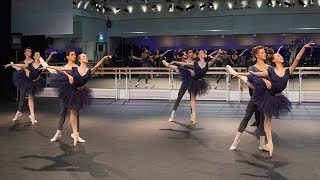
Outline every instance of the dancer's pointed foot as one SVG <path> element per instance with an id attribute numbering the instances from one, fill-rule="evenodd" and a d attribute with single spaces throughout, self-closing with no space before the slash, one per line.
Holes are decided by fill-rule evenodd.
<path id="1" fill-rule="evenodd" d="M 39 121 L 35 120 L 35 116 L 34 115 L 30 115 L 29 117 L 32 124 L 34 124 L 38 122 Z"/>
<path id="2" fill-rule="evenodd" d="M 242 133 L 241 132 L 237 132 L 237 133 L 232 144 L 230 148 L 230 150 L 233 150 L 231 151 L 235 150 L 240 142 L 240 137 Z"/>
<path id="3" fill-rule="evenodd" d="M 273 144 L 266 144 L 266 146 L 269 150 L 269 156 L 272 157 L 273 153 Z"/>
<path id="4" fill-rule="evenodd" d="M 73 139 L 74 146 L 76 146 L 78 142 L 78 138 L 79 134 L 78 136 L 79 133 L 78 132 L 76 133 L 71 134 L 71 136 Z"/>
<path id="5" fill-rule="evenodd" d="M 170 117 L 168 121 L 171 122 L 173 121 L 175 116 L 176 116 L 176 114 L 175 110 L 173 110 Z"/>
<path id="6" fill-rule="evenodd" d="M 18 117 L 22 116 L 22 113 L 19 111 L 17 111 L 13 119 L 11 120 L 14 121 L 18 120 Z"/>
<path id="7" fill-rule="evenodd" d="M 257 148 L 261 151 L 268 151 L 269 153 L 269 148 L 265 145 L 259 145 L 259 148 Z"/>
<path id="8" fill-rule="evenodd" d="M 61 132 L 61 130 L 57 130 L 56 134 L 54 136 L 50 141 L 53 142 L 55 142 L 57 139 L 62 137 Z"/>
<path id="9" fill-rule="evenodd" d="M 240 142 L 240 138 L 239 140 L 233 142 L 231 146 L 230 145 L 230 150 L 234 151 L 232 150 L 236 150 L 237 147 Z"/>
<path id="10" fill-rule="evenodd" d="M 196 113 L 192 113 L 191 116 L 191 121 L 193 125 L 196 125 L 197 121 L 196 120 Z"/>
<path id="11" fill-rule="evenodd" d="M 228 72 L 233 76 L 238 76 L 238 73 L 229 65 L 226 66 Z"/>
<path id="12" fill-rule="evenodd" d="M 87 142 L 79 136 L 79 132 L 78 134 L 78 139 L 77 137 L 78 141 L 78 142 L 83 143 Z M 74 140 L 74 135 L 72 134 L 71 135 L 71 136 Z"/>
<path id="13" fill-rule="evenodd" d="M 170 64 L 164 60 L 162 60 L 162 63 L 165 65 L 163 66 L 170 67 Z"/>

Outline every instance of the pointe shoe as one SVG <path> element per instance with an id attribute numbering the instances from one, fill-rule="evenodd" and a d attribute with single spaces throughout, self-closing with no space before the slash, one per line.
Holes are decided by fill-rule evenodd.
<path id="1" fill-rule="evenodd" d="M 53 142 L 55 142 L 57 139 L 62 137 L 61 132 L 61 130 L 57 130 L 56 134 L 54 136 L 50 141 Z"/>
<path id="2" fill-rule="evenodd" d="M 171 122 L 173 121 L 175 116 L 176 116 L 176 111 L 174 110 L 173 109 L 170 117 L 168 121 Z"/>
<path id="3" fill-rule="evenodd" d="M 87 142 L 85 141 L 87 140 L 82 139 L 79 135 L 78 137 L 78 142 L 83 143 Z"/>
<path id="4" fill-rule="evenodd" d="M 196 115 L 197 114 L 193 113 L 191 115 L 191 121 L 193 125 L 196 125 L 197 121 L 196 120 Z"/>
<path id="5" fill-rule="evenodd" d="M 257 148 L 261 151 L 268 151 L 269 153 L 269 148 L 265 145 L 259 145 L 259 148 Z"/>
<path id="6" fill-rule="evenodd" d="M 11 120 L 14 121 L 18 120 L 18 117 L 22 116 L 22 113 L 19 111 L 17 111 L 14 118 Z"/>
<path id="7" fill-rule="evenodd" d="M 229 65 L 226 66 L 228 72 L 233 76 L 238 76 L 238 73 Z"/>
<path id="8" fill-rule="evenodd" d="M 170 64 L 164 60 L 162 60 L 162 63 L 165 65 L 163 66 L 170 67 Z"/>
<path id="9" fill-rule="evenodd" d="M 240 142 L 240 137 L 242 133 L 241 132 L 237 132 L 237 133 L 232 144 L 230 148 L 230 150 L 233 150 L 231 151 L 235 150 Z"/>
<path id="10" fill-rule="evenodd" d="M 38 123 L 37 122 L 37 120 L 35 120 L 35 116 L 33 115 L 34 116 L 30 115 L 29 116 L 30 120 L 32 124 Z"/>
<path id="11" fill-rule="evenodd" d="M 72 134 L 71 135 L 71 136 L 73 139 L 74 146 L 76 146 L 78 142 L 78 134 L 80 133 L 74 133 Z"/>
<path id="12" fill-rule="evenodd" d="M 87 142 L 79 136 L 79 133 L 78 135 L 78 139 L 77 137 L 78 141 L 78 142 L 83 143 Z M 75 135 L 71 134 L 71 137 L 74 138 L 74 136 Z"/>
<path id="13" fill-rule="evenodd" d="M 272 157 L 273 153 L 273 143 L 272 145 L 268 144 L 266 144 L 266 146 L 269 150 L 269 156 Z"/>
<path id="14" fill-rule="evenodd" d="M 139 84 L 139 82 L 137 82 L 134 87 L 136 87 L 137 88 Z"/>
<path id="15" fill-rule="evenodd" d="M 214 87 L 214 89 L 217 89 L 218 85 L 217 83 Z"/>
<path id="16" fill-rule="evenodd" d="M 237 146 L 240 142 L 240 138 L 239 140 L 233 142 L 231 146 L 230 145 L 230 150 L 233 150 L 231 151 L 236 150 Z"/>

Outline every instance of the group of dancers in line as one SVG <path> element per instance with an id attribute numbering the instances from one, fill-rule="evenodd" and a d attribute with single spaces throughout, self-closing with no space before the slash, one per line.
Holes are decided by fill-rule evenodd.
<path id="1" fill-rule="evenodd" d="M 49 58 L 45 61 L 41 58 L 39 52 L 34 52 L 32 61 L 31 54 L 31 48 L 25 50 L 25 63 L 21 64 L 6 64 L 5 68 L 10 66 L 24 69 L 13 72 L 13 82 L 20 92 L 20 100 L 18 110 L 12 121 L 16 121 L 21 116 L 22 105 L 25 95 L 28 95 L 28 103 L 30 111 L 30 117 L 32 124 L 36 123 L 34 109 L 34 96 L 42 93 L 46 84 L 45 80 L 41 76 L 41 71 L 48 70 L 50 73 L 51 86 L 55 88 L 60 102 L 60 111 L 58 128 L 55 135 L 50 141 L 53 142 L 61 137 L 61 132 L 68 109 L 70 112 L 70 120 L 73 132 L 71 135 L 75 147 L 78 142 L 86 142 L 79 135 L 79 111 L 83 106 L 88 105 L 93 101 L 92 90 L 85 85 L 90 78 L 106 60 L 110 60 L 113 57 L 109 55 L 105 56 L 92 68 L 87 68 L 88 59 L 86 55 L 82 53 L 77 56 L 74 50 L 67 50 L 66 55 L 67 63 L 64 67 L 50 66 L 47 63 L 54 53 L 50 54 Z M 247 126 L 248 122 L 255 111 L 260 111 L 260 122 L 259 126 L 260 138 L 259 150 L 268 151 L 271 158 L 273 151 L 273 146 L 271 130 L 271 118 L 287 114 L 291 109 L 291 103 L 282 93 L 286 86 L 290 75 L 293 73 L 306 49 L 312 47 L 315 43 L 311 41 L 303 46 L 293 63 L 289 68 L 283 67 L 284 58 L 279 54 L 280 47 L 276 54 L 272 49 L 261 46 L 257 46 L 252 49 L 252 55 L 256 60 L 256 64 L 249 67 L 249 72 L 245 73 L 239 73 L 233 70 L 231 66 L 227 65 L 227 71 L 233 76 L 239 78 L 252 89 L 252 96 L 247 106 L 246 113 L 239 126 L 238 131 L 230 148 L 231 150 L 235 150 L 240 141 L 240 137 L 244 130 Z M 220 49 L 207 56 L 206 50 L 199 50 L 197 54 L 197 61 L 193 61 L 194 54 L 192 49 L 188 49 L 185 62 L 177 61 L 173 61 L 169 63 L 164 60 L 162 62 L 165 66 L 171 68 L 179 73 L 182 82 L 169 121 L 173 121 L 182 98 L 187 90 L 190 95 L 191 119 L 192 124 L 196 126 L 196 97 L 204 95 L 210 90 L 210 82 L 204 78 L 210 66 L 218 59 L 222 52 Z M 80 61 L 80 66 L 76 65 L 76 60 Z M 266 59 L 273 65 L 266 64 Z M 267 138 L 267 144 L 264 142 Z"/>
<path id="2" fill-rule="evenodd" d="M 140 56 L 135 56 L 133 50 L 130 51 L 128 58 L 132 63 L 136 60 L 140 61 L 142 67 L 148 68 L 153 67 L 165 67 L 162 60 L 166 59 L 165 55 L 172 50 L 170 49 L 165 51 L 161 54 L 158 49 L 151 53 L 144 47 Z M 233 67 L 246 67 L 251 64 L 251 61 L 247 61 L 244 56 L 245 52 L 249 50 L 247 49 L 243 50 L 239 55 L 237 49 L 233 49 L 230 55 L 228 55 L 226 50 L 222 50 L 219 58 L 215 62 L 215 67 L 226 67 L 226 65 L 230 65 Z M 188 57 L 187 53 L 188 49 L 183 51 L 181 47 L 178 50 L 173 52 L 173 57 L 174 61 L 186 61 L 190 58 L 194 61 L 198 61 L 198 54 L 199 50 L 193 50 L 191 57 Z M 142 74 L 138 76 L 138 80 L 134 87 L 138 87 L 141 79 L 144 78 L 145 80 L 145 88 L 153 88 L 155 85 L 153 74 Z M 222 74 L 219 74 L 216 83 L 213 89 L 217 89 L 219 83 L 223 76 Z M 148 82 L 149 77 L 153 85 L 149 85 Z M 217 53 L 217 51 L 213 51 L 210 55 Z M 242 90 L 242 83 L 240 87 Z"/>
<path id="3" fill-rule="evenodd" d="M 283 95 L 282 91 L 286 88 L 289 77 L 291 76 L 298 64 L 306 49 L 312 47 L 315 43 L 311 41 L 303 46 L 290 67 L 286 69 L 283 65 L 284 59 L 279 52 L 281 48 L 281 46 L 275 54 L 272 48 L 268 48 L 261 46 L 257 46 L 252 49 L 253 58 L 257 61 L 255 65 L 249 67 L 249 72 L 245 73 L 238 73 L 229 65 L 226 66 L 227 70 L 232 76 L 240 78 L 250 89 L 254 89 L 250 92 L 251 98 L 246 109 L 246 113 L 239 126 L 238 131 L 230 148 L 230 150 L 235 150 L 240 141 L 240 137 L 247 126 L 248 122 L 255 111 L 258 111 L 257 115 L 259 116 L 260 121 L 259 125 L 260 141 L 258 149 L 262 151 L 268 151 L 271 158 L 274 150 L 271 129 L 271 118 L 273 117 L 277 118 L 291 111 L 291 103 L 288 98 Z M 201 50 L 198 53 L 199 62 L 192 62 L 192 50 L 188 50 L 187 53 L 188 57 L 187 62 L 174 61 L 170 63 L 163 61 L 164 65 L 173 69 L 180 73 L 182 83 L 178 93 L 178 97 L 174 105 L 169 121 L 173 121 L 176 114 L 176 111 L 183 96 L 187 90 L 190 94 L 191 120 L 194 125 L 196 124 L 196 95 L 205 95 L 210 88 L 210 84 L 204 77 L 210 65 L 219 57 L 221 50 L 218 51 L 215 57 L 211 56 L 212 60 L 208 62 L 205 61 L 206 55 L 205 51 Z M 270 62 L 272 66 L 266 64 L 266 61 Z M 267 143 L 266 145 L 265 139 L 267 139 Z"/>

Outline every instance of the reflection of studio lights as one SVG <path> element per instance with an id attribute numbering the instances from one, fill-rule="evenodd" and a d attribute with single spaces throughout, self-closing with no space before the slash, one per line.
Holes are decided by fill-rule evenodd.
<path id="1" fill-rule="evenodd" d="M 147 6 L 146 5 L 142 5 L 141 7 L 143 12 L 146 12 L 147 10 Z"/>

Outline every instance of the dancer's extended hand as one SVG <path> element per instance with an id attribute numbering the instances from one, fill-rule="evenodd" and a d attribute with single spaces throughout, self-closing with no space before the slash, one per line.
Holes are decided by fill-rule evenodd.
<path id="1" fill-rule="evenodd" d="M 195 76 L 195 72 L 193 70 L 189 69 L 188 69 L 191 75 L 191 76 Z"/>
<path id="2" fill-rule="evenodd" d="M 25 70 L 26 76 L 29 77 L 30 77 L 30 70 L 26 69 Z"/>
<path id="3" fill-rule="evenodd" d="M 304 45 L 303 47 L 306 48 L 312 48 L 314 44 L 315 45 L 316 44 L 312 41 L 310 41 L 310 42 Z"/>
<path id="4" fill-rule="evenodd" d="M 54 51 L 50 53 L 51 56 L 57 54 L 57 53 L 58 52 Z"/>
<path id="5" fill-rule="evenodd" d="M 8 67 L 12 66 L 12 64 L 8 64 L 4 65 L 5 69 Z"/>

